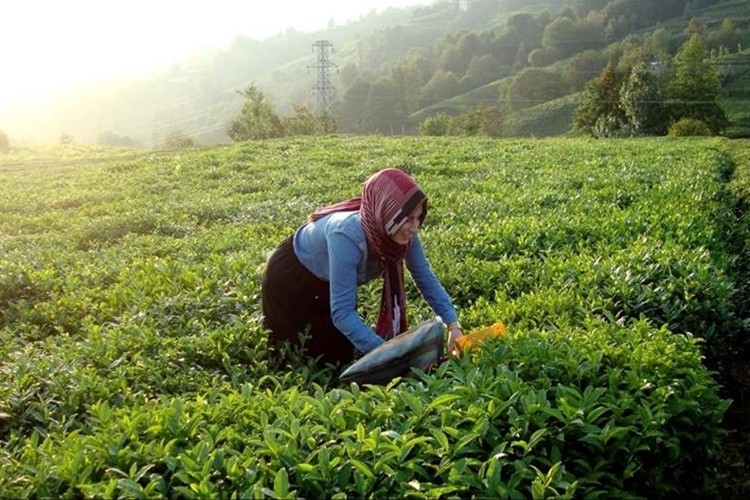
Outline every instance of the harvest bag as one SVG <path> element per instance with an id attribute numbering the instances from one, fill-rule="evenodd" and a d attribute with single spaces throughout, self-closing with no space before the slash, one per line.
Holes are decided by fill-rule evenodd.
<path id="1" fill-rule="evenodd" d="M 396 377 L 406 375 L 414 368 L 426 371 L 443 360 L 446 325 L 438 318 L 424 322 L 391 339 L 368 353 L 346 369 L 339 377 L 341 381 L 346 382 L 354 381 L 360 384 L 386 384 Z"/>

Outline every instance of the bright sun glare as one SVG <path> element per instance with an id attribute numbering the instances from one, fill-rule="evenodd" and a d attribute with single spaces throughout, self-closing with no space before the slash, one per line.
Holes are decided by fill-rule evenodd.
<path id="1" fill-rule="evenodd" d="M 381 10 L 389 6 L 403 6 L 432 3 L 428 0 L 322 0 L 315 2 L 296 0 L 279 0 L 268 2 L 252 2 L 247 0 L 123 0 L 26 0 L 9 2 L 2 7 L 2 21 L 0 29 L 0 47 L 4 48 L 0 80 L 0 112 L 13 104 L 49 97 L 68 87 L 105 78 L 148 72 L 178 61 L 200 47 L 224 47 L 240 34 L 260 39 L 277 34 L 290 27 L 300 30 L 322 29 L 332 19 L 339 24 L 353 19 L 374 9 Z"/>

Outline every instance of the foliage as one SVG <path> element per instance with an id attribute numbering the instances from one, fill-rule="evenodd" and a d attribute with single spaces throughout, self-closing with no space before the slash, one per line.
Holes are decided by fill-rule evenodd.
<path id="1" fill-rule="evenodd" d="M 693 35 L 682 47 L 675 58 L 676 73 L 673 81 L 672 90 L 673 103 L 671 107 L 674 121 L 684 118 L 693 118 L 704 122 L 714 134 L 723 130 L 727 124 L 726 114 L 718 101 L 721 85 L 715 69 L 707 60 L 708 54 L 703 38 L 699 35 Z"/>
<path id="2" fill-rule="evenodd" d="M 747 39 L 731 19 L 724 19 L 720 25 L 719 29 L 708 34 L 706 38 L 706 45 L 708 50 L 718 50 L 725 49 L 734 51 L 744 43 Z"/>
<path id="3" fill-rule="evenodd" d="M 498 106 L 485 106 L 476 108 L 465 116 L 463 128 L 467 131 L 476 130 L 477 134 L 466 134 L 469 135 L 485 135 L 491 137 L 500 137 L 503 133 L 503 116 Z"/>
<path id="4" fill-rule="evenodd" d="M 420 135 L 427 136 L 443 136 L 450 135 L 453 128 L 453 118 L 444 114 L 438 114 L 425 119 L 419 126 Z"/>
<path id="5" fill-rule="evenodd" d="M 458 91 L 458 80 L 456 76 L 453 72 L 442 70 L 437 71 L 424 87 L 422 91 L 421 100 L 424 105 L 430 104 L 435 101 L 443 100 L 454 96 Z"/>
<path id="6" fill-rule="evenodd" d="M 175 130 L 166 135 L 164 142 L 164 147 L 167 149 L 171 149 L 175 150 L 192 148 L 196 145 L 194 139 L 187 135 L 177 130 Z"/>
<path id="7" fill-rule="evenodd" d="M 455 135 L 501 137 L 504 128 L 503 117 L 498 106 L 479 106 L 457 116 L 451 116 L 441 113 L 429 117 L 420 123 L 419 130 L 420 135 L 435 136 Z"/>
<path id="8" fill-rule="evenodd" d="M 0 490 L 8 497 L 201 497 L 373 497 L 716 496 L 719 448 L 726 433 L 721 421 L 728 406 L 705 362 L 741 324 L 734 302 L 738 285 L 730 271 L 736 260 L 725 239 L 732 222 L 733 201 L 726 191 L 729 158 L 720 139 L 501 141 L 474 137 L 448 138 L 303 137 L 242 143 L 213 149 L 152 153 L 59 146 L 54 150 L 15 150 L 0 160 L 0 312 Z M 319 205 L 355 195 L 363 178 L 385 165 L 403 165 L 430 195 L 431 210 L 422 234 L 432 265 L 456 302 L 467 330 L 503 321 L 509 332 L 468 358 L 449 360 L 431 373 L 403 379 L 386 388 L 338 385 L 334 369 L 316 370 L 302 356 L 279 372 L 269 367 L 258 298 L 264 257 Z M 409 284 L 410 323 L 428 318 L 432 312 Z M 379 299 L 378 287 L 363 287 L 360 297 L 366 318 L 372 319 Z"/>
<path id="9" fill-rule="evenodd" d="M 597 136 L 618 136 L 650 134 L 661 135 L 666 131 L 670 123 L 686 118 L 693 118 L 705 124 L 714 136 L 725 129 L 728 123 L 724 110 L 718 101 L 721 86 L 715 66 L 710 62 L 701 35 L 693 35 L 680 49 L 674 60 L 674 77 L 665 68 L 666 64 L 661 59 L 652 60 L 663 53 L 661 48 L 636 44 L 628 47 L 620 58 L 619 67 L 623 68 L 626 76 L 620 78 L 610 63 L 594 82 L 588 84 L 582 104 L 576 111 L 575 129 L 579 132 Z M 684 129 L 684 125 L 680 125 L 677 129 Z"/>
<path id="10" fill-rule="evenodd" d="M 620 106 L 620 90 L 622 83 L 621 77 L 617 75 L 614 66 L 610 63 L 602 71 L 596 79 L 587 84 L 580 106 L 576 109 L 575 114 L 574 129 L 579 132 L 600 137 L 607 137 L 617 135 L 624 126 L 626 122 L 625 114 Z"/>
<path id="11" fill-rule="evenodd" d="M 336 131 L 336 121 L 330 113 L 320 113 L 316 116 L 307 106 L 294 105 L 294 115 L 282 117 L 280 123 L 285 136 L 308 135 L 328 134 Z"/>
<path id="12" fill-rule="evenodd" d="M 559 136 L 568 134 L 575 111 L 581 103 L 581 93 L 578 93 L 518 111 L 506 113 L 503 117 L 503 135 L 511 137 L 542 137 Z"/>
<path id="13" fill-rule="evenodd" d="M 545 27 L 543 38 L 543 46 L 547 52 L 551 52 L 557 55 L 556 60 L 564 59 L 587 50 L 598 50 L 604 46 L 604 29 L 602 25 L 595 22 L 585 22 L 575 21 L 565 17 L 558 17 Z"/>
<path id="14" fill-rule="evenodd" d="M 670 125 L 668 132 L 669 136 L 677 137 L 696 136 L 710 136 L 714 134 L 706 123 L 700 120 L 693 118 L 683 118 Z"/>
<path id="15" fill-rule="evenodd" d="M 366 103 L 365 104 L 365 116 L 367 117 L 369 130 L 380 133 L 388 133 L 393 134 L 405 122 L 406 114 L 405 104 L 397 97 L 398 91 L 395 85 L 388 78 L 381 78 L 370 85 Z"/>
<path id="16" fill-rule="evenodd" d="M 348 131 L 357 133 L 366 131 L 368 121 L 366 113 L 366 105 L 370 90 L 370 84 L 360 77 L 345 91 L 342 99 L 334 104 L 334 113 L 341 124 Z"/>
<path id="17" fill-rule="evenodd" d="M 664 103 L 665 93 L 662 88 L 661 80 L 655 70 L 643 63 L 639 63 L 631 71 L 620 92 L 620 105 L 634 134 L 641 135 L 663 135 L 668 121 L 667 109 Z"/>
<path id="18" fill-rule="evenodd" d="M 265 96 L 256 85 L 250 84 L 247 88 L 238 93 L 245 98 L 241 113 L 230 124 L 227 130 L 227 134 L 234 142 L 279 137 L 282 133 L 281 124 L 279 118 L 274 112 L 272 104 L 267 101 Z"/>
<path id="19" fill-rule="evenodd" d="M 577 54 L 570 59 L 566 64 L 562 73 L 562 79 L 566 86 L 573 90 L 582 90 L 587 82 L 591 80 L 593 75 L 598 75 L 605 66 L 604 59 L 600 54 L 592 50 L 588 50 Z"/>
<path id="20" fill-rule="evenodd" d="M 530 107 L 540 103 L 552 100 L 563 96 L 565 92 L 564 88 L 560 84 L 560 76 L 555 72 L 548 69 L 536 68 L 526 68 L 514 76 L 505 98 L 510 104 L 514 110 L 518 110 Z"/>
<path id="21" fill-rule="evenodd" d="M 6 133 L 1 130 L 0 131 L 0 152 L 5 152 L 9 150 L 10 148 L 10 142 L 8 137 Z"/>

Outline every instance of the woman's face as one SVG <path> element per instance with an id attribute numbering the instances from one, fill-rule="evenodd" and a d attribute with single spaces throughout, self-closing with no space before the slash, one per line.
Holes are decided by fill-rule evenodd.
<path id="1" fill-rule="evenodd" d="M 400 245 L 404 245 L 408 244 L 413 236 L 418 232 L 420 224 L 420 220 L 422 216 L 424 208 L 424 203 L 420 203 L 410 215 L 406 219 L 399 229 L 395 233 L 390 236 L 393 241 Z"/>

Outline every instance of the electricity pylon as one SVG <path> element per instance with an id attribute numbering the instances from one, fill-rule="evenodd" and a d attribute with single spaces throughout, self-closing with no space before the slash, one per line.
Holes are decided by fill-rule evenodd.
<path id="1" fill-rule="evenodd" d="M 317 83 L 312 92 L 317 96 L 317 103 L 319 112 L 327 114 L 330 110 L 330 106 L 335 96 L 336 90 L 330 81 L 329 75 L 332 69 L 338 71 L 337 65 L 330 60 L 329 56 L 333 51 L 333 47 L 332 43 L 326 40 L 318 40 L 313 45 L 313 50 L 317 52 L 317 59 L 316 64 L 307 67 L 318 69 L 318 74 Z"/>

